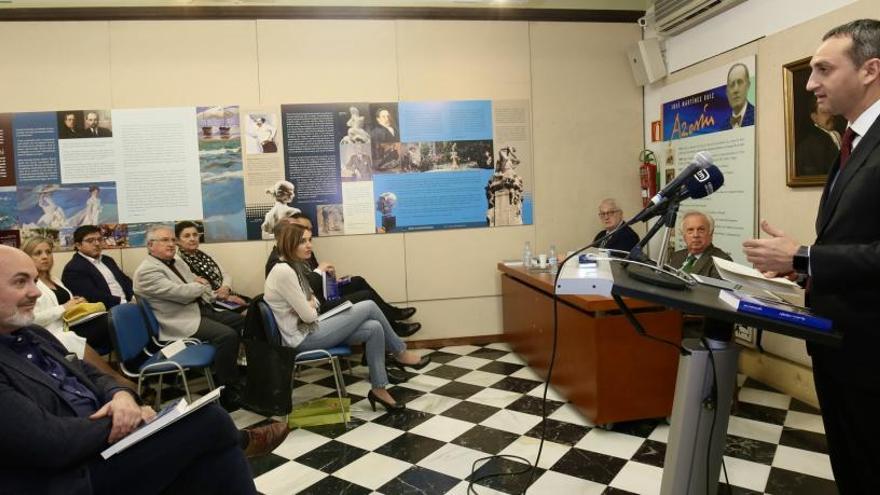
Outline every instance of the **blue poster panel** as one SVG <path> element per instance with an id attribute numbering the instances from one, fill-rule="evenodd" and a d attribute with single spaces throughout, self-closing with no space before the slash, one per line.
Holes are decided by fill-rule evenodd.
<path id="1" fill-rule="evenodd" d="M 310 104 L 282 105 L 282 122 L 285 152 L 285 175 L 293 190 L 277 190 L 275 206 L 266 214 L 266 222 L 271 222 L 296 210 L 301 210 L 317 225 L 318 212 L 326 207 L 342 205 L 341 150 L 348 146 L 369 144 L 369 136 L 365 124 L 368 107 L 365 103 L 336 103 L 331 104 Z"/>
<path id="2" fill-rule="evenodd" d="M 13 131 L 14 153 L 17 185 L 56 184 L 61 183 L 57 136 L 56 112 L 32 112 L 15 114 L 13 121 Z"/>

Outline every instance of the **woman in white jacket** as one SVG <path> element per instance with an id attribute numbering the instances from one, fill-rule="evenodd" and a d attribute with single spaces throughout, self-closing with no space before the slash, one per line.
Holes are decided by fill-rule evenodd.
<path id="1" fill-rule="evenodd" d="M 79 303 L 87 302 L 84 298 L 72 295 L 68 289 L 58 280 L 51 276 L 51 271 L 54 264 L 53 249 L 53 241 L 47 238 L 37 236 L 26 239 L 21 249 L 33 259 L 38 273 L 38 279 L 36 284 L 42 294 L 36 301 L 34 311 L 34 324 L 41 326 L 52 333 L 68 351 L 74 354 L 80 359 L 97 368 L 101 371 L 114 377 L 117 381 L 136 390 L 136 385 L 118 374 L 92 347 L 88 345 L 85 338 L 71 331 L 65 330 L 63 318 L 65 311 Z"/>
<path id="2" fill-rule="evenodd" d="M 405 366 L 419 370 L 431 362 L 429 357 L 420 358 L 417 354 L 406 350 L 406 344 L 396 335 L 387 319 L 376 304 L 369 300 L 359 302 L 349 309 L 322 321 L 317 320 L 319 303 L 313 294 L 305 274 L 311 270 L 304 264 L 311 256 L 311 231 L 298 224 L 288 224 L 279 233 L 277 244 L 282 261 L 274 266 L 266 279 L 264 299 L 271 309 L 279 327 L 284 345 L 301 352 L 332 347 L 344 342 L 348 344 L 364 343 L 372 388 L 366 396 L 373 409 L 378 401 L 388 412 L 403 409 L 403 404 L 397 403 L 385 388 L 388 382 L 385 366 L 386 353 L 393 354 L 393 364 L 401 369 Z"/>

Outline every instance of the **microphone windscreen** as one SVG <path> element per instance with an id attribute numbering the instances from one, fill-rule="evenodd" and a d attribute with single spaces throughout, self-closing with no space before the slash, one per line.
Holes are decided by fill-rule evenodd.
<path id="1" fill-rule="evenodd" d="M 696 164 L 701 168 L 705 168 L 713 165 L 713 159 L 711 154 L 707 151 L 701 151 L 696 153 L 692 162 Z"/>
<path id="2" fill-rule="evenodd" d="M 706 168 L 699 170 L 685 181 L 685 187 L 687 191 L 686 197 L 691 198 L 703 198 L 717 191 L 724 183 L 724 178 L 723 174 L 717 166 L 709 164 Z"/>

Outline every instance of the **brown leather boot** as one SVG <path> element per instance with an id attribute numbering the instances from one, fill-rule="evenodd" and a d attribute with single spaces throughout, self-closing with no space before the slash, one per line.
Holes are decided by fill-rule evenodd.
<path id="1" fill-rule="evenodd" d="M 245 430 L 249 438 L 248 444 L 244 451 L 247 458 L 262 456 L 270 453 L 281 444 L 290 432 L 287 424 L 280 422 L 275 422 L 266 425 Z"/>

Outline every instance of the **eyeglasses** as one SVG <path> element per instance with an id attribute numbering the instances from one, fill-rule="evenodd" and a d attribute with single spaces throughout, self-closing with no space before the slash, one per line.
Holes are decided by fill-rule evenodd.
<path id="1" fill-rule="evenodd" d="M 622 210 L 616 209 L 614 210 L 604 211 L 600 211 L 598 214 L 599 217 L 602 218 L 610 217 L 617 213 L 621 211 Z"/>
<path id="2" fill-rule="evenodd" d="M 152 242 L 161 243 L 173 243 L 177 242 L 175 238 L 169 238 L 165 237 L 167 238 L 152 239 Z"/>
<path id="3" fill-rule="evenodd" d="M 103 237 L 93 237 L 89 238 L 84 238 L 81 242 L 81 243 L 86 244 L 98 244 L 104 241 Z"/>

